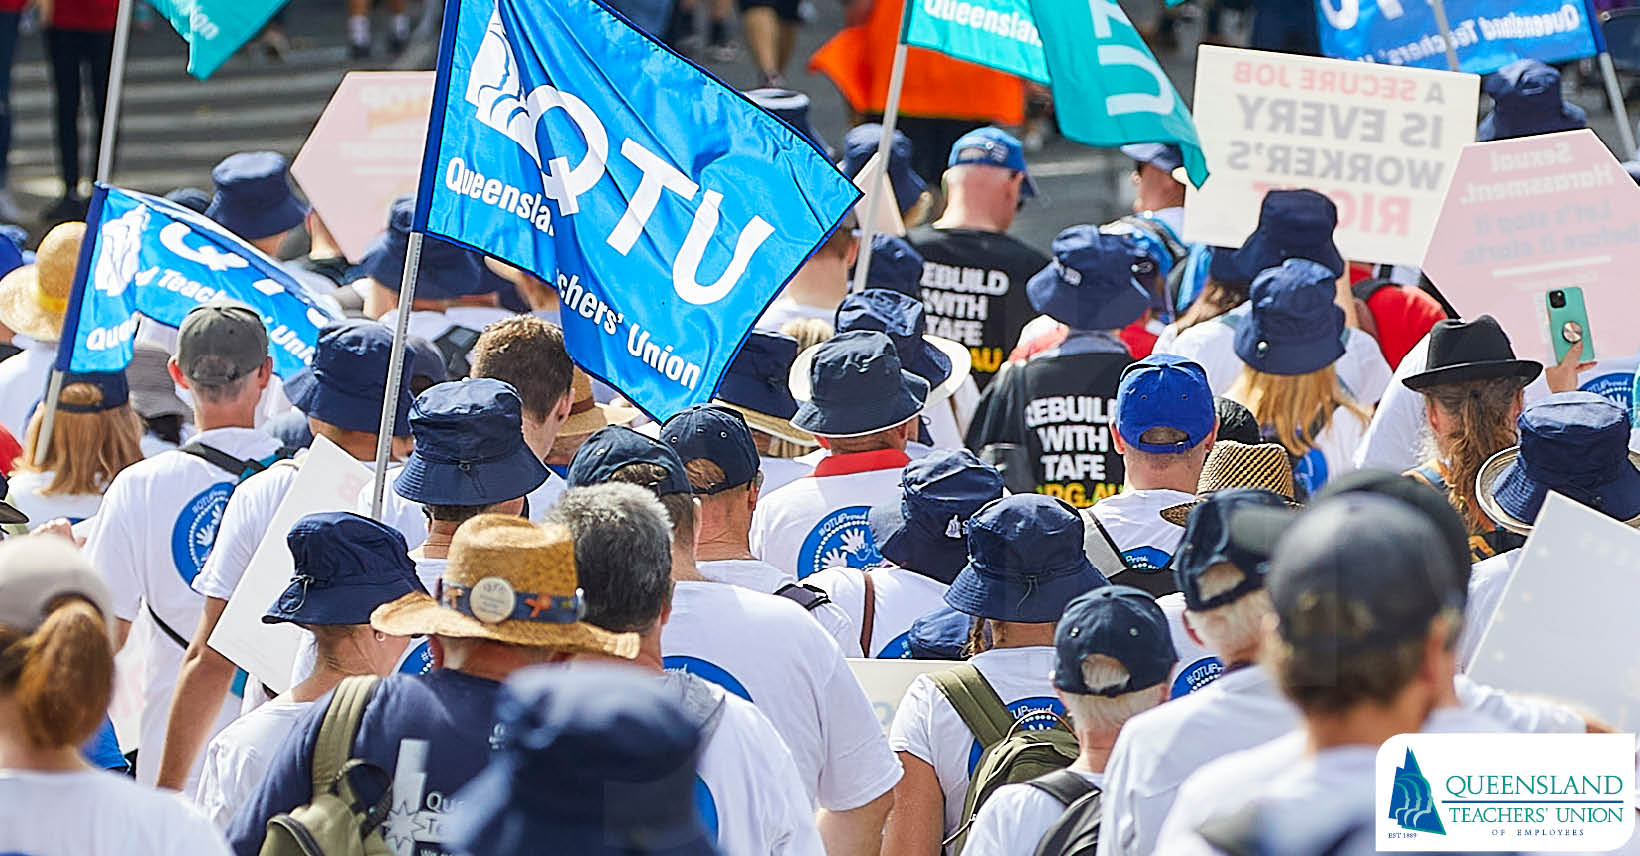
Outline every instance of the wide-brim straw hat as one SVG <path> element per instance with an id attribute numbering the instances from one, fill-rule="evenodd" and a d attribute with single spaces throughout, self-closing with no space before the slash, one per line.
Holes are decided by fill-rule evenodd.
<path id="1" fill-rule="evenodd" d="M 732 409 L 743 416 L 749 428 L 783 440 L 810 447 L 818 446 L 818 442 L 814 435 L 791 424 L 789 420 L 763 413 L 720 399 L 713 398 L 712 403 Z"/>
<path id="2" fill-rule="evenodd" d="M 1228 440 L 1215 441 L 1205 462 L 1197 487 L 1198 496 L 1204 497 L 1218 490 L 1234 488 L 1256 488 L 1270 491 L 1285 497 L 1292 508 L 1302 508 L 1295 500 L 1295 488 L 1290 456 L 1284 446 L 1275 443 L 1245 444 Z M 1162 518 L 1178 526 L 1186 526 L 1191 510 L 1201 503 L 1199 499 L 1162 509 L 1159 513 Z"/>
<path id="3" fill-rule="evenodd" d="M 380 632 L 401 636 L 426 635 L 476 639 L 574 653 L 604 654 L 629 659 L 636 657 L 639 641 L 636 634 L 611 632 L 580 620 L 586 609 L 576 573 L 573 538 L 563 526 L 538 526 L 521 517 L 484 513 L 462 524 L 452 539 L 438 599 L 416 591 L 377 608 L 371 615 L 371 625 Z"/>
<path id="4" fill-rule="evenodd" d="M 13 269 L 0 280 L 0 322 L 13 331 L 40 342 L 56 342 L 60 337 L 71 293 L 85 227 L 84 222 L 65 222 L 53 228 L 42 240 L 36 252 L 36 262 Z"/>
<path id="5" fill-rule="evenodd" d="M 579 436 L 588 435 L 610 425 L 627 425 L 642 414 L 637 408 L 620 404 L 598 402 L 594 399 L 590 376 L 575 367 L 572 382 L 573 403 L 570 414 L 559 430 L 560 436 Z"/>

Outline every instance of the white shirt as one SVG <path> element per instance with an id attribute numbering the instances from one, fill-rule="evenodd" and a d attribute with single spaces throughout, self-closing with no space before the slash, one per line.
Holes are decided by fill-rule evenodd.
<path id="1" fill-rule="evenodd" d="M 976 383 L 970 374 L 953 393 L 950 398 L 930 404 L 923 415 L 928 421 L 928 432 L 934 449 L 960 450 L 966 448 L 964 438 L 980 398 L 980 392 Z"/>
<path id="2" fill-rule="evenodd" d="M 1166 565 L 1182 541 L 1184 529 L 1161 517 L 1160 512 L 1167 508 L 1196 500 L 1195 494 L 1170 489 L 1130 490 L 1099 500 L 1085 512 L 1098 518 L 1128 565 L 1141 568 L 1161 568 Z M 1120 572 L 1112 577 L 1113 582 L 1122 583 Z"/>
<path id="3" fill-rule="evenodd" d="M 0 362 L 0 425 L 7 429 L 20 442 L 24 439 L 28 421 L 36 406 L 44 399 L 52 364 L 56 355 L 56 345 L 44 343 L 32 343 L 29 347 Z"/>
<path id="4" fill-rule="evenodd" d="M 1221 316 L 1195 325 L 1177 334 L 1171 342 L 1159 339 L 1153 352 L 1176 354 L 1186 357 L 1204 366 L 1213 394 L 1222 396 L 1239 377 L 1244 364 L 1233 348 L 1237 325 L 1250 323 L 1251 303 L 1245 302 Z M 1344 353 L 1334 365 L 1339 378 L 1357 401 L 1370 406 L 1383 396 L 1390 382 L 1392 371 L 1376 342 L 1370 335 L 1356 328 L 1346 328 Z"/>
<path id="5" fill-rule="evenodd" d="M 784 325 L 791 321 L 817 319 L 833 325 L 835 321 L 837 306 L 823 307 L 802 304 L 782 294 L 765 311 L 756 323 L 755 329 L 770 332 L 779 333 Z"/>
<path id="6" fill-rule="evenodd" d="M 80 494 L 41 494 L 50 484 L 55 474 L 50 471 L 39 472 L 16 472 L 10 477 L 6 499 L 9 503 L 29 517 L 29 527 L 33 528 L 57 518 L 68 518 L 72 523 L 93 517 L 101 506 L 102 493 Z"/>
<path id="7" fill-rule="evenodd" d="M 1259 666 L 1247 666 L 1225 674 L 1205 688 L 1141 713 L 1125 722 L 1107 763 L 1103 821 L 1098 851 L 1101 856 L 1113 854 L 1147 854 L 1152 853 L 1162 824 L 1184 779 L 1207 762 L 1238 749 L 1257 745 L 1293 730 L 1299 723 L 1299 711 L 1280 693 L 1271 674 Z"/>
<path id="8" fill-rule="evenodd" d="M 1037 846 L 1050 827 L 1060 819 L 1067 807 L 1056 798 L 1041 789 L 1022 783 L 1007 785 L 996 790 L 977 812 L 965 842 L 965 852 L 987 856 L 1033 856 Z M 1077 770 L 1077 774 L 1095 786 L 1103 788 L 1104 774 Z"/>
<path id="9" fill-rule="evenodd" d="M 176 450 L 136 463 L 119 473 L 106 492 L 102 509 L 89 526 L 85 550 L 92 565 L 103 574 L 113 595 L 116 618 L 135 621 L 133 632 L 146 636 L 148 653 L 144 682 L 144 701 L 137 775 L 139 781 L 150 785 L 156 778 L 174 688 L 185 649 L 161 631 L 141 609 L 144 603 L 175 632 L 187 638 L 196 629 L 205 600 L 190 587 L 214 549 L 236 477 L 196 456 Z M 198 440 L 242 459 L 260 459 L 272 455 L 280 446 L 276 439 L 253 428 L 219 428 L 200 432 Z M 238 699 L 229 698 L 219 716 L 218 727 L 231 719 L 238 709 Z"/>
<path id="10" fill-rule="evenodd" d="M 806 582 L 824 590 L 848 618 L 850 635 L 842 644 L 846 657 L 909 658 L 908 635 L 912 624 L 918 619 L 943 605 L 947 585 L 922 574 L 888 565 L 871 570 L 874 595 L 874 614 L 869 653 L 861 651 L 859 641 L 865 601 L 864 569 L 844 568 L 829 568 L 809 577 Z"/>
<path id="11" fill-rule="evenodd" d="M 919 675 L 911 684 L 896 711 L 888 737 L 894 751 L 902 751 L 932 765 L 944 796 L 943 836 L 949 837 L 959 824 L 970 776 L 983 750 L 948 699 L 928 675 Z M 1057 721 L 1041 714 L 1046 710 L 1063 716 L 1064 710 L 1052 687 L 1050 677 L 1057 654 L 1051 646 L 1034 646 L 1019 648 L 991 649 L 969 659 L 1002 700 L 1017 721 L 1034 716 L 1022 728 L 1051 728 Z"/>
<path id="12" fill-rule="evenodd" d="M 1183 594 L 1176 592 L 1155 599 L 1168 622 L 1171 637 L 1178 659 L 1170 673 L 1170 687 L 1169 698 L 1175 699 L 1200 689 L 1217 679 L 1223 670 L 1221 662 L 1215 654 L 1191 637 L 1185 625 L 1184 613 L 1187 607 Z"/>
<path id="13" fill-rule="evenodd" d="M 819 835 L 809 795 L 790 751 L 766 716 L 752 704 L 725 691 L 723 709 L 715 729 L 701 752 L 697 775 L 707 794 L 700 800 L 706 824 L 723 854 L 792 854 L 796 856 L 824 856 L 824 848 Z"/>
<path id="14" fill-rule="evenodd" d="M 703 577 L 713 582 L 735 585 L 762 593 L 772 594 L 786 585 L 796 585 L 796 580 L 792 575 L 759 560 L 721 560 L 697 563 L 697 569 Z M 850 634 L 857 634 L 845 611 L 836 604 L 827 602 L 819 604 L 807 611 L 810 617 L 822 626 L 844 650 L 844 656 L 859 656 L 849 651 L 858 649 L 858 643 Z"/>
<path id="15" fill-rule="evenodd" d="M 122 775 L 100 770 L 66 772 L 0 771 L 0 852 L 45 856 L 129 856 L 133 854 L 188 854 L 192 856 L 229 856 L 230 851 L 220 832 L 202 815 L 177 794 L 138 785 Z"/>
<path id="16" fill-rule="evenodd" d="M 830 566 L 866 567 L 882 561 L 866 518 L 870 506 L 901 495 L 901 473 L 907 457 L 897 452 L 883 451 L 823 457 L 813 474 L 763 496 L 754 511 L 749 537 L 751 552 L 776 567 L 794 573 L 799 580 Z"/>
<path id="17" fill-rule="evenodd" d="M 675 584 L 671 616 L 661 634 L 665 667 L 688 671 L 718 684 L 756 704 L 781 735 L 794 758 L 808 793 L 820 807 L 837 812 L 857 808 L 888 792 L 901 776 L 900 766 L 888 746 L 872 706 L 844 660 L 836 642 L 796 604 L 783 598 L 713 582 L 681 581 Z"/>
<path id="18" fill-rule="evenodd" d="M 315 702 L 298 702 L 282 696 L 260 706 L 232 722 L 214 737 L 207 746 L 194 802 L 220 829 L 226 830 L 233 815 L 254 793 L 271 765 L 276 751 L 288 735 L 301 715 L 313 706 Z"/>
<path id="19" fill-rule="evenodd" d="M 797 479 L 812 474 L 813 465 L 794 458 L 783 458 L 763 456 L 760 459 L 760 470 L 763 476 L 763 483 L 760 494 L 760 499 Z"/>
<path id="20" fill-rule="evenodd" d="M 1471 568 L 1464 619 L 1457 646 L 1458 668 L 1465 671 L 1472 665 L 1484 633 L 1492 618 L 1521 554 L 1521 550 L 1515 549 L 1477 562 Z"/>
<path id="21" fill-rule="evenodd" d="M 1344 406 L 1336 408 L 1326 428 L 1314 439 L 1312 447 L 1305 454 L 1294 459 L 1293 470 L 1295 483 L 1306 494 L 1312 494 L 1321 488 L 1328 480 L 1357 469 L 1357 453 L 1369 424 Z"/>

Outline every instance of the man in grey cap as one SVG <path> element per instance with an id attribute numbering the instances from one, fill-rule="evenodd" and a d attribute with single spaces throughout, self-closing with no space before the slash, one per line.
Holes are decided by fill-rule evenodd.
<path id="1" fill-rule="evenodd" d="M 217 300 L 193 309 L 180 324 L 176 354 L 168 365 L 172 380 L 192 393 L 194 421 L 200 432 L 181 449 L 165 452 L 126 468 L 108 486 L 100 512 L 90 520 L 85 549 L 92 564 L 104 575 L 114 596 L 113 610 L 121 643 L 133 629 L 146 640 L 148 663 L 143 682 L 144 698 L 137 777 L 145 785 L 155 782 L 172 690 L 191 634 L 200 617 L 204 599 L 188 586 L 204 565 L 229 497 L 242 477 L 269 465 L 280 453 L 279 441 L 255 428 L 255 413 L 272 373 L 267 333 L 258 312 L 243 304 Z M 230 697 L 222 706 L 216 721 L 218 728 L 237 714 L 239 699 Z"/>

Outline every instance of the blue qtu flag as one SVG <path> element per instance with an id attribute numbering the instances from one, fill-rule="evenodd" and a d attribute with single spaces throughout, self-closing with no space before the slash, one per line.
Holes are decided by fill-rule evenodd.
<path id="1" fill-rule="evenodd" d="M 247 243 L 201 215 L 158 197 L 99 184 L 93 194 L 62 338 L 70 346 L 59 349 L 56 368 L 63 371 L 119 371 L 129 363 L 139 314 L 165 326 L 177 327 L 190 310 L 219 296 L 241 301 L 259 311 L 268 329 L 274 372 L 284 378 L 308 365 L 317 341 L 319 328 L 338 318 L 316 303 L 288 273 Z"/>
<path id="2" fill-rule="evenodd" d="M 568 351 L 585 370 L 611 384 L 652 417 L 663 419 L 689 405 L 707 401 L 755 321 L 784 284 L 857 201 L 860 192 L 808 140 L 719 81 L 650 38 L 596 0 L 447 0 L 435 93 L 414 228 L 463 244 L 532 272 L 557 288 Z"/>
<path id="3" fill-rule="evenodd" d="M 1592 24 L 1589 7 L 1579 0 L 1447 0 L 1444 7 L 1461 71 L 1486 75 L 1523 58 L 1537 59 L 1550 64 L 1591 56 L 1600 51 L 1598 25 Z M 1429 3 L 1402 0 L 1317 0 L 1317 18 L 1322 54 L 1330 57 L 1446 70 L 1445 46 Z"/>

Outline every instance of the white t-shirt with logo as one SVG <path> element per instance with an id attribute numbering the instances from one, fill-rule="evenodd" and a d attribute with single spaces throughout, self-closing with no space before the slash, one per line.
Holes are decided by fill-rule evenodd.
<path id="1" fill-rule="evenodd" d="M 796 480 L 812 473 L 813 464 L 794 458 L 785 458 L 762 456 L 760 460 L 760 470 L 763 476 L 763 483 L 760 494 L 760 499 Z"/>
<path id="2" fill-rule="evenodd" d="M 970 776 L 984 750 L 946 697 L 928 675 L 920 675 L 913 681 L 897 709 L 890 730 L 890 744 L 895 751 L 904 751 L 932 765 L 944 796 L 944 836 L 949 837 L 959 824 Z M 1057 652 L 1050 646 L 996 649 L 979 653 L 969 660 L 1002 699 L 1016 721 L 1026 720 L 1021 727 L 1039 729 L 1053 727 L 1058 720 L 1045 714 L 1046 710 L 1061 716 L 1065 711 L 1050 682 Z"/>
<path id="3" fill-rule="evenodd" d="M 1159 338 L 1155 351 L 1183 356 L 1200 364 L 1206 372 L 1210 386 L 1215 395 L 1224 395 L 1239 377 L 1244 364 L 1234 349 L 1236 330 L 1239 325 L 1250 323 L 1251 303 L 1246 302 L 1219 317 L 1191 326 L 1165 345 Z M 1384 395 L 1392 376 L 1392 371 L 1373 336 L 1355 328 L 1345 328 L 1345 352 L 1335 364 L 1339 378 L 1357 401 L 1370 406 Z"/>
<path id="4" fill-rule="evenodd" d="M 871 506 L 901 495 L 901 472 L 908 458 L 903 453 L 885 451 L 823 457 L 811 476 L 797 480 L 761 498 L 754 512 L 749 536 L 751 552 L 776 567 L 794 573 L 799 580 L 828 567 L 868 567 L 882 561 L 866 517 Z"/>
<path id="5" fill-rule="evenodd" d="M 1039 843 L 1050 827 L 1060 819 L 1067 807 L 1056 798 L 1041 789 L 1022 783 L 1003 786 L 993 793 L 976 814 L 965 844 L 965 851 L 988 856 L 1033 856 Z M 1103 788 L 1104 774 L 1077 770 L 1077 774 L 1096 787 Z"/>
<path id="6" fill-rule="evenodd" d="M 66 518 L 73 523 L 94 517 L 102 503 L 102 493 L 78 494 L 42 494 L 56 476 L 52 471 L 39 472 L 16 472 L 10 477 L 6 497 L 7 502 L 29 517 L 28 526 L 32 529 L 57 518 Z"/>
<path id="7" fill-rule="evenodd" d="M 274 755 L 302 714 L 313 706 L 315 702 L 300 702 L 281 696 L 260 706 L 232 722 L 214 737 L 207 746 L 194 802 L 220 829 L 226 830 L 233 815 L 253 794 L 271 765 Z"/>
<path id="8" fill-rule="evenodd" d="M 794 576 L 759 560 L 738 559 L 697 562 L 697 571 L 709 581 L 734 585 L 763 593 L 775 593 L 784 586 L 795 584 Z M 858 656 L 849 652 L 850 647 L 858 649 L 857 641 L 851 642 L 850 634 L 855 632 L 846 612 L 834 603 L 828 602 L 819 604 L 806 612 L 844 649 L 845 656 Z"/>
<path id="9" fill-rule="evenodd" d="M 781 735 L 794 758 L 806 789 L 820 807 L 837 812 L 857 808 L 888 792 L 900 778 L 901 769 L 886 740 L 871 705 L 832 638 L 793 601 L 731 585 L 701 581 L 680 581 L 675 585 L 671 616 L 661 633 L 665 668 L 683 670 L 712 681 L 756 705 Z"/>
<path id="10" fill-rule="evenodd" d="M 701 751 L 697 774 L 705 795 L 697 793 L 697 805 L 702 808 L 703 819 L 724 854 L 791 854 L 795 856 L 825 856 L 810 798 L 791 753 L 767 717 L 753 704 L 724 691 L 724 704 L 714 732 Z"/>
<path id="11" fill-rule="evenodd" d="M 132 856 L 136 854 L 187 854 L 191 856 L 229 856 L 230 851 L 221 833 L 180 795 L 140 785 L 119 774 L 101 770 L 62 772 L 0 770 L 0 802 L 7 820 L 0 822 L 0 852 L 33 856 Z"/>
<path id="12" fill-rule="evenodd" d="M 190 587 L 213 550 L 237 477 L 196 456 L 178 451 L 143 460 L 120 472 L 105 493 L 103 507 L 89 525 L 85 550 L 90 563 L 102 573 L 113 593 L 115 617 L 134 622 L 133 633 L 142 635 L 147 650 L 144 697 L 137 778 L 148 785 L 156 778 L 174 688 L 186 649 L 161 630 L 143 608 L 144 603 L 179 636 L 188 639 L 197 626 L 205 599 Z M 218 428 L 200 432 L 197 440 L 241 459 L 264 459 L 278 450 L 278 440 L 253 428 Z M 217 728 L 231 719 L 239 708 L 238 698 L 229 698 L 218 717 Z"/>
<path id="13" fill-rule="evenodd" d="M 910 658 L 908 639 L 909 630 L 916 620 L 943 605 L 947 585 L 922 574 L 888 565 L 883 565 L 871 570 L 875 601 L 870 652 L 862 652 L 858 644 L 865 603 L 864 569 L 846 568 L 828 568 L 809 577 L 806 582 L 824 590 L 848 617 L 850 635 L 841 643 L 846 657 Z"/>

